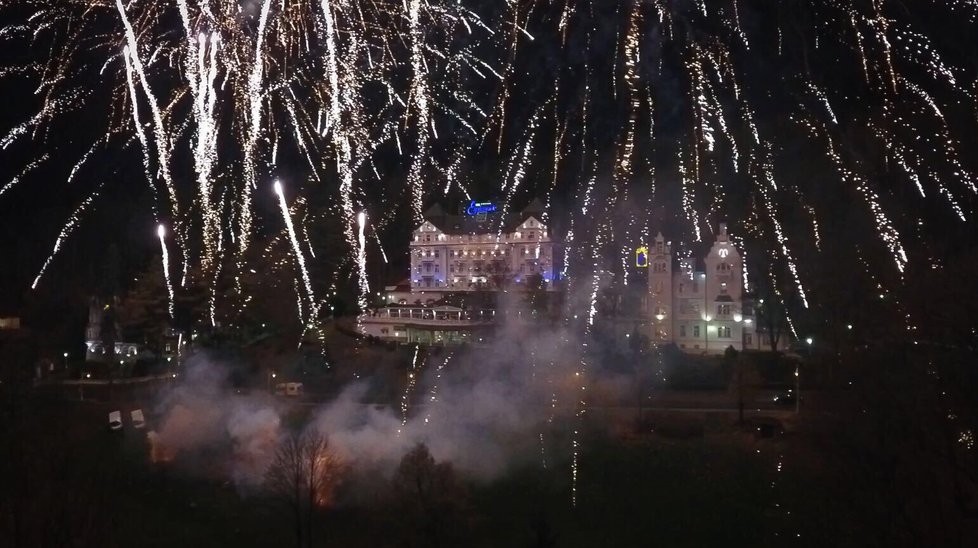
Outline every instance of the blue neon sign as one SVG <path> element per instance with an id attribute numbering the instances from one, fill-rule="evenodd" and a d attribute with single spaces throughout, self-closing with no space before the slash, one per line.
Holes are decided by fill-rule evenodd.
<path id="1" fill-rule="evenodd" d="M 472 200 L 466 209 L 466 213 L 471 216 L 495 212 L 497 208 L 496 204 L 489 202 L 477 202 Z"/>

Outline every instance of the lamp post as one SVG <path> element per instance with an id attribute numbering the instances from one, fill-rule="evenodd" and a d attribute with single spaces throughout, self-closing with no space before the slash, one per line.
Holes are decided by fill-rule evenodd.
<path id="1" fill-rule="evenodd" d="M 800 362 L 796 365 L 795 374 L 795 398 L 796 400 L 795 411 L 797 415 L 800 411 Z M 813 342 L 814 342 L 812 337 L 807 337 L 805 340 L 808 351 L 807 353 L 809 358 L 811 357 L 811 350 Z"/>
<path id="2" fill-rule="evenodd" d="M 267 378 L 267 389 L 270 393 L 271 391 L 271 383 L 272 379 L 276 378 L 276 373 L 274 372 L 270 372 Z"/>
<path id="3" fill-rule="evenodd" d="M 64 352 L 63 354 L 64 360 L 64 364 L 65 370 L 67 373 L 68 365 L 68 358 L 69 354 L 68 352 Z"/>
<path id="4" fill-rule="evenodd" d="M 798 414 L 800 413 L 800 373 L 800 363 L 798 363 L 794 372 L 795 378 L 795 413 Z"/>
<path id="5" fill-rule="evenodd" d="M 711 317 L 709 316 L 704 316 L 705 324 L 705 350 L 708 355 L 709 352 L 709 332 Z"/>

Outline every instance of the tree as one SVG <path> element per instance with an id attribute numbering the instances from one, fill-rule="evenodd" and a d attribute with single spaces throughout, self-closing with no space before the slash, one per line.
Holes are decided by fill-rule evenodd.
<path id="1" fill-rule="evenodd" d="M 744 424 L 744 411 L 746 403 L 754 399 L 761 381 L 760 375 L 754 362 L 743 352 L 738 352 L 731 347 L 725 352 L 724 358 L 727 363 L 734 364 L 734 374 L 731 385 L 732 390 L 736 392 L 738 407 L 738 420 L 739 424 Z"/>
<path id="2" fill-rule="evenodd" d="M 525 280 L 526 302 L 531 312 L 535 315 L 540 314 L 547 311 L 549 307 L 548 298 L 548 294 L 546 290 L 546 282 L 542 274 L 535 273 L 527 276 Z"/>
<path id="3" fill-rule="evenodd" d="M 402 539 L 405 546 L 420 546 L 435 547 L 465 545 L 464 539 L 469 520 L 467 496 L 465 488 L 459 481 L 451 464 L 447 462 L 436 463 L 425 444 L 419 444 L 402 458 L 391 483 L 392 503 L 397 516 L 402 520 Z"/>
<path id="4" fill-rule="evenodd" d="M 756 306 L 757 324 L 761 333 L 766 333 L 770 347 L 772 352 L 777 352 L 781 337 L 783 335 L 786 322 L 784 316 L 784 312 L 778 304 L 770 300 L 760 299 Z"/>
<path id="5" fill-rule="evenodd" d="M 307 432 L 288 436 L 277 449 L 273 461 L 266 474 L 266 487 L 269 493 L 283 503 L 289 510 L 292 518 L 296 544 L 299 548 L 312 546 L 314 517 L 319 509 L 327 505 L 340 478 L 341 464 L 338 458 L 329 449 L 327 438 L 317 433 Z"/>

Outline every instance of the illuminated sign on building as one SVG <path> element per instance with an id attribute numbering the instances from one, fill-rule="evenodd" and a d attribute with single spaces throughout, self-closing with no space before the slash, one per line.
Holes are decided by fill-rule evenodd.
<path id="1" fill-rule="evenodd" d="M 720 257 L 721 258 L 725 258 L 728 256 L 729 252 L 726 248 L 721 248 L 718 253 Z"/>
<path id="2" fill-rule="evenodd" d="M 635 254 L 635 263 L 638 268 L 648 268 L 648 248 L 643 246 L 636 249 Z"/>
<path id="3" fill-rule="evenodd" d="M 494 212 L 498 209 L 495 203 L 489 202 L 477 202 L 472 199 L 466 209 L 466 213 L 471 216 L 482 215 Z"/>

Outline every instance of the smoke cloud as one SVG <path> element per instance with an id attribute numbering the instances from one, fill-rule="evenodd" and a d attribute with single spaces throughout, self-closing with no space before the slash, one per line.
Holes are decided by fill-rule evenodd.
<path id="1" fill-rule="evenodd" d="M 400 384 L 401 398 L 381 405 L 365 401 L 374 384 L 390 381 L 372 377 L 349 384 L 336 397 L 313 410 L 302 427 L 327 436 L 332 451 L 357 472 L 384 477 L 391 473 L 403 455 L 420 442 L 426 444 L 436 459 L 449 462 L 473 479 L 489 480 L 530 459 L 536 459 L 553 448 L 552 425 L 574 413 L 583 395 L 583 380 L 576 376 L 582 361 L 582 345 L 567 327 L 526 321 L 529 312 L 520 300 L 502 309 L 507 311 L 490 344 L 441 349 L 432 353 L 423 349 L 410 373 L 416 382 Z M 167 449 L 179 453 L 225 451 L 225 473 L 244 489 L 259 484 L 284 433 L 282 416 L 294 402 L 264 394 L 239 395 L 228 387 L 228 368 L 199 355 L 187 364 L 185 376 L 160 403 L 163 417 L 156 439 Z"/>

